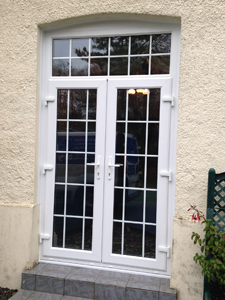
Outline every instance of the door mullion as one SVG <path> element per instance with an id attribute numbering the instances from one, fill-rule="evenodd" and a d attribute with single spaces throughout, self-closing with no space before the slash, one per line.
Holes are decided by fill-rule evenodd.
<path id="1" fill-rule="evenodd" d="M 68 90 L 67 99 L 67 116 L 66 133 L 66 153 L 65 170 L 65 190 L 64 207 L 64 215 L 63 220 L 64 218 L 63 225 L 63 248 L 65 248 L 65 244 L 66 228 L 66 216 L 67 198 L 67 185 L 68 167 L 68 154 L 69 136 L 69 117 L 70 99 L 70 90 Z"/>

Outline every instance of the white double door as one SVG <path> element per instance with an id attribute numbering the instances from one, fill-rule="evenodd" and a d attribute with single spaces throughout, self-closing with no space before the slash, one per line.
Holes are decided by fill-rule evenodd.
<path id="1" fill-rule="evenodd" d="M 42 223 L 41 232 L 50 239 L 44 239 L 41 245 L 41 259 L 61 261 L 72 263 L 79 263 L 111 266 L 149 271 L 153 270 L 166 272 L 169 251 L 167 235 L 168 231 L 168 186 L 170 178 L 169 167 L 170 122 L 171 104 L 167 100 L 172 96 L 171 85 L 171 79 L 167 76 L 161 76 L 151 79 L 147 78 L 111 79 L 50 79 L 48 83 L 48 90 L 46 110 L 46 150 L 43 161 L 43 173 L 42 178 L 45 188 L 42 204 Z"/>

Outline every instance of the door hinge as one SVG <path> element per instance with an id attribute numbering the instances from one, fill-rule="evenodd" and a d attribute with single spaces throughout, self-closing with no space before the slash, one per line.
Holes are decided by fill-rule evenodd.
<path id="1" fill-rule="evenodd" d="M 167 254 L 167 258 L 171 257 L 170 256 L 170 247 L 160 246 L 159 245 L 158 250 L 161 252 L 166 252 Z"/>
<path id="2" fill-rule="evenodd" d="M 44 164 L 43 167 L 43 175 L 47 174 L 46 173 L 46 171 L 52 171 L 53 170 L 53 166 L 52 165 Z"/>
<path id="3" fill-rule="evenodd" d="M 45 106 L 48 106 L 48 102 L 54 102 L 55 101 L 55 97 L 53 96 L 48 96 L 50 97 L 46 97 L 45 100 Z"/>
<path id="4" fill-rule="evenodd" d="M 172 172 L 170 171 L 160 171 L 160 176 L 167 177 L 168 177 L 170 182 L 172 181 Z"/>
<path id="5" fill-rule="evenodd" d="M 165 102 L 171 102 L 171 106 L 174 107 L 175 101 L 175 97 L 173 96 L 166 96 L 162 98 L 162 101 Z"/>
<path id="6" fill-rule="evenodd" d="M 45 234 L 41 233 L 39 235 L 39 243 L 42 244 L 43 240 L 49 240 L 50 239 L 50 235 L 49 234 Z"/>

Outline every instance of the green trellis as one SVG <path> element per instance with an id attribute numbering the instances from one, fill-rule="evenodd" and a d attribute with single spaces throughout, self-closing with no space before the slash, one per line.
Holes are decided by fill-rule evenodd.
<path id="1" fill-rule="evenodd" d="M 207 206 L 207 219 L 211 219 L 212 221 L 214 226 L 218 227 L 219 231 L 225 231 L 225 171 L 224 173 L 216 174 L 215 170 L 212 167 L 209 171 L 208 176 L 208 183 Z M 204 278 L 204 295 L 203 299 L 206 300 L 211 300 L 210 291 L 210 285 L 208 282 L 207 278 Z"/>

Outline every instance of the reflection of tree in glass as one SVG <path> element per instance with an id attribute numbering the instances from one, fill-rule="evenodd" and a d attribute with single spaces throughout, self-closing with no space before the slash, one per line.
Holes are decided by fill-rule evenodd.
<path id="1" fill-rule="evenodd" d="M 53 76 L 68 76 L 69 74 L 69 61 L 67 60 L 53 60 L 53 64 L 52 73 Z"/>
<path id="2" fill-rule="evenodd" d="M 83 56 L 88 56 L 88 51 L 86 47 L 83 47 L 82 51 L 81 49 L 75 49 L 75 51 L 76 55 L 80 57 Z"/>
<path id="3" fill-rule="evenodd" d="M 128 71 L 128 58 L 124 57 L 120 58 L 111 58 L 110 61 L 110 75 L 127 75 Z"/>
<path id="4" fill-rule="evenodd" d="M 149 35 L 147 36 L 137 36 L 131 37 L 131 54 L 145 54 L 149 53 L 149 49 L 150 37 Z"/>
<path id="5" fill-rule="evenodd" d="M 151 74 L 169 74 L 170 62 L 170 56 L 168 55 L 161 56 L 163 55 L 159 56 L 152 56 L 151 59 Z"/>
<path id="6" fill-rule="evenodd" d="M 70 97 L 69 114 L 69 118 L 72 119 L 85 119 L 86 117 L 86 104 L 87 94 L 87 90 L 79 89 L 75 89 L 70 91 Z"/>
<path id="7" fill-rule="evenodd" d="M 68 90 L 64 90 L 60 89 L 59 91 L 58 89 L 57 102 L 57 118 L 60 119 L 66 119 L 67 117 L 67 100 Z"/>
<path id="8" fill-rule="evenodd" d="M 152 38 L 152 53 L 170 53 L 171 41 L 171 34 L 161 34 L 159 35 L 153 35 Z"/>
<path id="9" fill-rule="evenodd" d="M 148 73 L 149 59 L 148 55 L 147 57 L 131 57 L 130 60 L 130 75 L 147 75 Z"/>
<path id="10" fill-rule="evenodd" d="M 73 59 L 71 63 L 71 76 L 87 76 L 88 74 L 88 60 L 86 59 Z"/>
<path id="11" fill-rule="evenodd" d="M 96 101 L 97 91 L 93 89 L 90 89 L 89 92 L 89 100 L 88 115 L 88 119 L 91 120 L 95 120 L 96 118 Z"/>
<path id="12" fill-rule="evenodd" d="M 113 55 L 127 55 L 128 53 L 129 41 L 129 37 L 112 37 L 111 40 L 110 54 Z"/>
<path id="13" fill-rule="evenodd" d="M 90 71 L 90 75 L 107 75 L 107 73 L 108 59 L 106 58 L 98 58 L 94 59 L 91 59 Z"/>
<path id="14" fill-rule="evenodd" d="M 96 38 L 92 38 L 91 41 L 91 55 L 94 56 L 98 56 L 107 55 L 108 53 L 108 38 L 103 37 L 100 37 Z"/>

